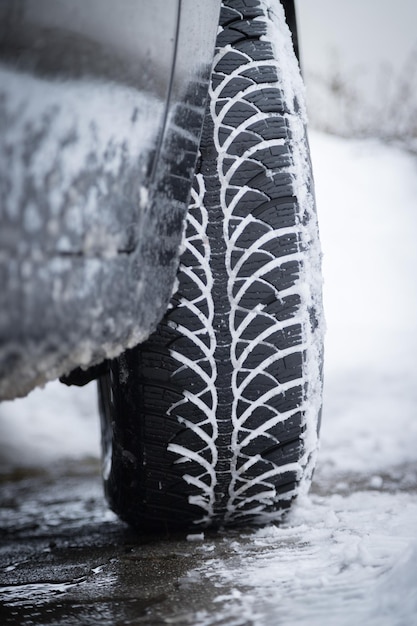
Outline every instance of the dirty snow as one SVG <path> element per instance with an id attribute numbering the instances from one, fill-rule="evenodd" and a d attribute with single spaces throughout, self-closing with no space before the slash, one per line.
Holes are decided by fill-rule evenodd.
<path id="1" fill-rule="evenodd" d="M 325 389 L 321 452 L 311 494 L 300 501 L 285 526 L 224 534 L 222 550 L 215 549 L 209 535 L 195 544 L 207 557 L 188 574 L 190 589 L 203 580 L 219 589 L 213 611 L 200 610 L 195 616 L 193 624 L 209 626 L 214 624 L 275 626 L 279 625 L 340 626 L 354 623 L 379 626 L 412 626 L 417 624 L 417 373 L 414 363 L 417 345 L 417 260 L 415 199 L 417 195 L 417 162 L 403 152 L 372 142 L 347 141 L 313 133 L 311 138 L 324 257 L 325 297 L 328 331 L 326 341 Z M 98 430 L 94 385 L 82 390 L 70 390 L 54 383 L 22 400 L 5 403 L 0 407 L 1 467 L 48 464 L 58 459 L 98 455 Z"/>
<path id="2" fill-rule="evenodd" d="M 0 88 L 4 118 L 8 123 L 2 130 L 5 153 L 0 155 L 5 160 L 2 164 L 4 172 L 9 172 L 7 201 L 2 209 L 10 219 L 18 219 L 26 200 L 22 195 L 26 192 L 24 181 L 30 176 L 35 190 L 47 193 L 49 209 L 53 218 L 58 218 L 66 193 L 72 193 L 74 210 L 71 214 L 71 221 L 82 219 L 82 211 L 78 205 L 79 201 L 87 213 L 95 213 L 98 189 L 101 195 L 109 194 L 110 175 L 119 176 L 125 159 L 135 161 L 154 145 L 161 118 L 164 112 L 163 103 L 154 97 L 139 92 L 135 89 L 107 82 L 69 79 L 62 81 L 41 79 L 0 65 L 0 84 L 7 87 Z M 86 199 L 77 188 L 77 180 L 82 172 L 88 171 L 86 164 L 99 163 L 97 185 L 91 188 L 85 207 Z M 44 221 L 38 212 L 39 207 L 32 205 L 29 212 L 25 212 L 25 225 L 30 233 L 36 231 Z M 37 139 L 36 149 L 32 151 L 29 166 L 25 161 L 27 138 L 32 133 Z M 61 238 L 59 247 L 66 251 L 66 238 Z M 53 230 L 59 227 L 59 223 L 51 223 L 48 227 Z M 46 183 L 53 173 L 53 185 Z M 82 223 L 78 227 L 82 233 Z M 93 248 L 98 245 L 92 241 Z"/>

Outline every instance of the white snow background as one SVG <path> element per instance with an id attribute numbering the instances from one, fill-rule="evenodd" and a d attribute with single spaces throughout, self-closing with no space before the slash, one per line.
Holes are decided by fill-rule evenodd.
<path id="1" fill-rule="evenodd" d="M 208 577 L 219 587 L 218 614 L 201 612 L 196 618 L 199 625 L 226 624 L 337 626 L 354 623 L 384 626 L 412 626 L 417 624 L 417 370 L 415 363 L 417 351 L 417 212 L 417 161 L 402 151 L 371 141 L 349 141 L 311 132 L 311 142 L 324 261 L 325 305 L 327 322 L 324 406 L 320 457 L 311 495 L 298 504 L 286 525 L 242 533 L 228 541 L 229 558 L 215 557 L 189 573 L 190 581 Z M 55 382 L 23 399 L 0 405 L 0 456 L 2 472 L 21 466 L 50 466 L 59 460 L 99 456 L 99 429 L 94 385 L 81 389 L 69 389 Z M 207 540 L 200 550 L 212 549 Z M 232 591 L 220 596 L 223 586 Z"/>

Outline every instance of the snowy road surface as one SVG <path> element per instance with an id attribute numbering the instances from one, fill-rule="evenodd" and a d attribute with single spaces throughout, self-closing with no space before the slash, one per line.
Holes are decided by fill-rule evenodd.
<path id="1" fill-rule="evenodd" d="M 151 543 L 160 560 L 152 561 L 148 544 L 129 548 L 137 555 L 146 555 L 151 582 L 138 574 L 137 597 L 153 584 L 154 591 L 166 587 L 168 595 L 146 607 L 133 604 L 131 580 L 125 577 L 122 589 L 114 580 L 127 557 L 111 554 L 110 545 L 126 545 L 126 531 L 105 508 L 99 494 L 100 485 L 93 472 L 79 479 L 80 489 L 60 502 L 69 519 L 77 520 L 80 535 L 102 531 L 100 564 L 94 567 L 95 582 L 69 567 L 66 586 L 25 579 L 25 565 L 17 558 L 4 562 L 0 589 L 9 624 L 24 606 L 53 606 L 59 590 L 62 608 L 65 597 L 74 604 L 76 598 L 107 597 L 119 624 L 132 623 L 246 626 L 335 625 L 413 626 L 417 624 L 417 370 L 414 363 L 417 350 L 417 257 L 416 234 L 417 162 L 400 151 L 371 142 L 347 141 L 312 133 L 311 140 L 324 255 L 325 301 L 328 331 L 326 342 L 325 396 L 320 457 L 311 495 L 296 506 L 285 526 L 209 535 L 195 542 L 179 537 L 172 543 Z M 31 511 L 24 501 L 10 505 L 10 484 L 2 479 L 0 496 L 3 503 L 4 542 L 0 555 L 12 554 L 13 535 L 11 521 L 15 515 L 18 536 L 25 532 L 22 519 L 28 514 L 32 524 L 39 514 L 56 543 L 64 540 L 45 512 L 48 508 L 42 490 L 59 459 L 76 468 L 80 460 L 98 456 L 98 424 L 93 386 L 80 390 L 67 389 L 54 383 L 24 399 L 0 406 L 0 468 L 3 476 L 15 476 L 16 493 L 25 493 L 17 471 L 27 480 L 28 468 L 46 468 L 46 475 L 33 473 Z M 50 622 L 34 616 L 32 623 L 66 623 L 64 617 L 72 614 L 72 624 L 90 623 L 80 614 L 61 612 Z M 93 624 L 99 605 L 93 604 L 89 614 Z M 133 573 L 133 555 L 128 563 Z"/>

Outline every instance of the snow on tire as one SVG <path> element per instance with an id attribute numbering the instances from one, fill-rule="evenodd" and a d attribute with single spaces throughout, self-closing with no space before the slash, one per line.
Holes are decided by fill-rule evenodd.
<path id="1" fill-rule="evenodd" d="M 187 223 L 177 288 L 166 316 L 150 339 L 113 362 L 109 376 L 100 381 L 106 463 L 105 488 L 111 505 L 122 518 L 136 526 L 166 527 L 187 526 L 203 527 L 279 521 L 297 494 L 309 487 L 316 454 L 321 403 L 322 328 L 320 256 L 308 145 L 305 130 L 306 120 L 302 84 L 282 6 L 275 0 L 224 0 L 222 10 L 205 123 Z"/>

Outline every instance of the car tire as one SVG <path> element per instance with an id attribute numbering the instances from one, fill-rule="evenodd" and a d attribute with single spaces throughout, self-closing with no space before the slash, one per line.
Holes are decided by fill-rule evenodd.
<path id="1" fill-rule="evenodd" d="M 169 309 L 153 335 L 147 341 L 111 362 L 108 374 L 99 380 L 103 435 L 105 492 L 112 508 L 127 522 L 140 528 L 218 527 L 227 525 L 258 524 L 281 520 L 296 496 L 309 488 L 317 449 L 321 407 L 323 339 L 321 292 L 320 253 L 301 79 L 281 4 L 275 0 L 227 0 L 223 1 L 208 103 L 177 281 Z"/>

